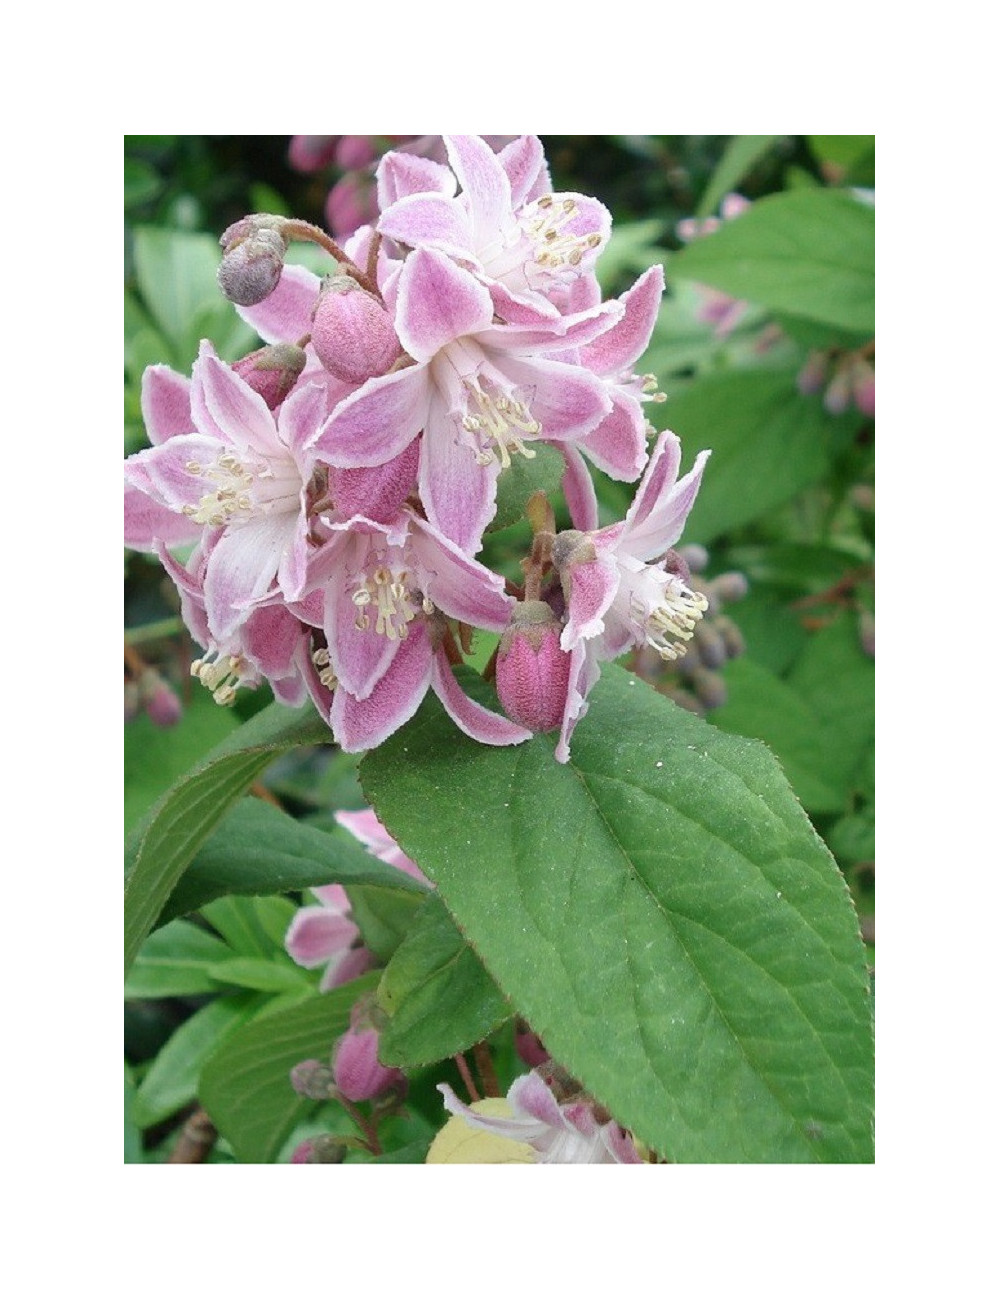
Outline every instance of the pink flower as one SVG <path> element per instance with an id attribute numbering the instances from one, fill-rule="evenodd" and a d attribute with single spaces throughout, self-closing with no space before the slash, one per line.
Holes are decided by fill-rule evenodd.
<path id="1" fill-rule="evenodd" d="M 447 653 L 447 617 L 480 628 L 503 631 L 513 601 L 504 592 L 504 578 L 481 565 L 412 511 L 404 510 L 390 526 L 359 516 L 343 523 L 331 522 L 331 538 L 312 556 L 306 587 L 320 594 L 331 676 L 336 682 L 328 717 L 335 736 L 347 753 L 375 747 L 413 716 L 428 689 L 433 689 L 459 728 L 484 744 L 505 745 L 529 739 L 530 733 L 469 699 L 457 684 Z"/>
<path id="2" fill-rule="evenodd" d="M 430 882 L 415 863 L 405 855 L 403 851 L 382 825 L 371 808 L 358 811 L 339 811 L 334 814 L 335 820 L 358 840 L 377 858 L 397 868 L 419 882 L 431 886 Z"/>
<path id="3" fill-rule="evenodd" d="M 300 908 L 292 919 L 285 937 L 285 949 L 295 962 L 306 969 L 325 968 L 318 987 L 323 991 L 337 987 L 355 978 L 374 965 L 375 957 L 367 948 L 354 946 L 361 935 L 358 927 L 349 919 L 350 905 L 346 892 L 341 885 L 317 886 L 310 891 L 319 901 L 319 905 L 308 905 Z"/>
<path id="4" fill-rule="evenodd" d="M 681 452 L 679 440 L 669 429 L 660 435 L 624 522 L 596 529 L 596 511 L 589 517 L 590 530 L 558 533 L 553 546 L 553 561 L 560 574 L 565 602 L 565 623 L 559 644 L 572 655 L 566 704 L 556 756 L 561 763 L 569 760 L 569 740 L 574 726 L 586 710 L 586 696 L 600 675 L 600 662 L 617 658 L 628 648 L 650 645 L 665 659 L 677 659 L 708 604 L 702 594 L 691 590 L 679 574 L 666 568 L 662 559 L 679 538 L 698 491 L 708 452 L 700 452 L 691 471 L 678 481 Z"/>
<path id="5" fill-rule="evenodd" d="M 606 208 L 595 199 L 579 194 L 550 194 L 542 145 L 536 136 L 521 136 L 496 154 L 480 136 L 444 136 L 448 159 L 454 179 L 437 180 L 431 192 L 409 192 L 385 209 L 377 224 L 380 232 L 411 248 L 437 248 L 470 269 L 489 289 L 499 315 L 509 323 L 538 323 L 559 314 L 548 294 L 590 270 L 610 236 L 611 218 Z M 382 171 L 395 165 L 391 154 L 382 162 Z M 454 197 L 455 181 L 461 186 L 461 193 Z"/>
<path id="6" fill-rule="evenodd" d="M 126 536 L 149 550 L 195 532 L 204 542 L 205 569 L 203 591 L 210 635 L 222 642 L 234 633 L 251 609 L 278 593 L 290 600 L 302 594 L 307 556 L 309 493 L 315 458 L 305 448 L 326 415 L 325 393 L 317 386 L 308 385 L 289 396 L 274 413 L 261 396 L 215 355 L 210 345 L 204 342 L 194 367 L 190 391 L 191 433 L 177 433 L 126 460 Z M 182 517 L 189 529 L 159 530 L 165 511 Z M 143 514 L 142 497 L 150 498 L 153 509 Z"/>
<path id="7" fill-rule="evenodd" d="M 749 309 L 749 302 L 739 300 L 707 286 L 698 285 L 701 302 L 695 314 L 697 319 L 714 327 L 713 332 L 717 338 L 724 339 L 732 332 Z M 715 232 L 723 222 L 736 218 L 751 206 L 750 200 L 736 193 L 730 193 L 724 197 L 720 206 L 720 217 L 689 218 L 677 223 L 677 235 L 685 242 Z"/>
<path id="8" fill-rule="evenodd" d="M 536 328 L 494 324 L 494 303 L 486 286 L 437 249 L 416 249 L 407 257 L 397 283 L 395 326 L 401 343 L 417 364 L 371 380 L 338 405 L 310 445 L 312 453 L 335 466 L 374 466 L 394 458 L 423 431 L 418 487 L 429 521 L 469 555 L 480 549 L 483 531 L 495 512 L 496 481 L 501 469 L 511 464 L 511 454 L 535 455 L 525 444 L 535 439 L 561 442 L 579 439 L 595 427 L 612 408 L 601 381 L 579 366 L 552 359 L 554 354 L 582 345 L 609 327 L 623 310 L 614 302 Z"/>
<path id="9" fill-rule="evenodd" d="M 591 1102 L 583 1100 L 560 1104 L 541 1076 L 533 1071 L 515 1080 L 508 1092 L 507 1099 L 514 1113 L 510 1119 L 480 1115 L 460 1101 L 448 1084 L 438 1084 L 447 1110 L 461 1117 L 472 1127 L 530 1145 L 538 1154 L 538 1163 L 643 1164 L 628 1133 L 612 1120 L 600 1124 Z"/>

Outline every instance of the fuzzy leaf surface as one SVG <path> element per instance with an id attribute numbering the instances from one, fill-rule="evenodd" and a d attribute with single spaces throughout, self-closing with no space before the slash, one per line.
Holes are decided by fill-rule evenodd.
<path id="1" fill-rule="evenodd" d="M 590 711 L 575 731 L 571 763 L 555 764 L 551 737 L 538 737 L 517 747 L 489 748 L 459 736 L 440 706 L 428 699 L 414 720 L 361 762 L 361 782 L 382 823 L 437 885 L 443 900 L 491 975 L 557 1059 L 646 1145 L 676 1162 L 866 1162 L 872 1159 L 871 1121 L 873 1064 L 870 1003 L 864 953 L 846 884 L 769 751 L 759 742 L 726 735 L 674 705 L 614 665 L 591 694 Z"/>

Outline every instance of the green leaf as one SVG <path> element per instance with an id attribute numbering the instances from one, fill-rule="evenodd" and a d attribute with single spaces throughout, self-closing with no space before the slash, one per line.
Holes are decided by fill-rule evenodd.
<path id="1" fill-rule="evenodd" d="M 774 750 L 803 805 L 812 813 L 845 812 L 859 785 L 859 769 L 874 743 L 874 663 L 861 649 L 854 620 L 845 615 L 823 630 L 812 634 L 783 682 L 749 659 L 738 660 L 727 667 L 728 702 L 713 712 L 713 721 L 724 729 L 764 740 Z"/>
<path id="2" fill-rule="evenodd" d="M 875 135 L 811 135 L 807 137 L 812 154 L 821 162 L 831 162 L 846 169 L 874 152 Z"/>
<path id="3" fill-rule="evenodd" d="M 144 203 L 156 197 L 161 191 L 164 185 L 163 179 L 152 165 L 144 160 L 126 156 L 124 160 L 124 204 L 126 208 Z"/>
<path id="4" fill-rule="evenodd" d="M 328 832 L 300 822 L 263 800 L 249 798 L 240 800 L 201 847 L 165 904 L 158 923 L 198 910 L 211 900 L 228 895 L 272 895 L 331 883 L 368 884 L 417 894 L 416 903 L 424 889 L 414 880 L 365 851 L 354 838 L 335 824 Z"/>
<path id="5" fill-rule="evenodd" d="M 242 957 L 231 957 L 212 965 L 209 972 L 217 982 L 264 992 L 290 992 L 307 993 L 312 987 L 312 982 L 305 972 L 289 964 L 265 959 Z"/>
<path id="6" fill-rule="evenodd" d="M 232 951 L 223 941 L 200 927 L 184 921 L 175 921 L 149 937 L 142 946 L 125 986 L 125 998 L 153 998 L 191 995 L 218 991 L 219 983 L 209 973 L 208 967 L 233 956 Z"/>
<path id="7" fill-rule="evenodd" d="M 524 516 L 525 503 L 535 491 L 543 491 L 550 496 L 559 490 L 566 464 L 560 452 L 551 447 L 535 442 L 528 444 L 528 449 L 536 454 L 531 459 L 518 455 L 513 457 L 509 466 L 501 471 L 497 487 L 497 509 L 487 531 L 495 532 L 517 524 Z"/>
<path id="8" fill-rule="evenodd" d="M 834 349 L 847 350 L 856 350 L 870 341 L 872 337 L 871 331 L 858 332 L 784 313 L 774 313 L 774 320 L 788 336 L 801 346 L 809 349 L 822 351 Z"/>
<path id="9" fill-rule="evenodd" d="M 373 973 L 321 995 L 315 995 L 277 1014 L 266 1014 L 233 1033 L 206 1062 L 200 1077 L 199 1099 L 241 1163 L 273 1163 L 287 1136 L 316 1106 L 298 1095 L 291 1088 L 288 1076 L 293 1066 L 306 1059 L 328 1059 L 337 1038 L 347 1029 L 351 1009 L 357 998 L 375 986 L 377 976 Z"/>
<path id="10" fill-rule="evenodd" d="M 801 189 L 761 198 L 746 212 L 671 257 L 668 267 L 669 277 L 695 280 L 775 310 L 873 335 L 875 331 L 874 266 L 874 209 L 846 192 L 828 189 Z"/>
<path id="11" fill-rule="evenodd" d="M 186 705 L 178 723 L 170 728 L 157 727 L 144 712 L 126 725 L 124 732 L 124 793 L 126 830 L 130 830 L 166 791 L 172 782 L 189 770 L 205 754 L 239 729 L 239 721 L 231 710 L 218 707 L 207 691 L 199 690 Z"/>
<path id="12" fill-rule="evenodd" d="M 140 1164 L 145 1162 L 141 1133 L 133 1118 L 133 1110 L 136 1087 L 130 1070 L 126 1062 L 124 1073 L 124 1164 Z"/>
<path id="13" fill-rule="evenodd" d="M 761 516 L 823 478 L 829 468 L 836 421 L 825 412 L 820 401 L 802 396 L 796 389 L 794 375 L 788 371 L 736 370 L 703 376 L 669 401 L 669 423 L 691 453 L 706 447 L 712 451 L 697 500 L 685 529 L 685 541 L 711 542 L 718 535 Z"/>
<path id="14" fill-rule="evenodd" d="M 870 1161 L 873 1062 L 868 984 L 856 918 L 843 877 L 807 819 L 770 753 L 758 742 L 726 736 L 612 665 L 591 695 L 589 712 L 575 731 L 571 763 L 555 763 L 551 736 L 506 749 L 481 746 L 458 734 L 435 700 L 427 700 L 414 720 L 362 760 L 360 779 L 383 824 L 437 884 L 442 898 L 493 977 L 557 1059 L 623 1123 L 660 1154 L 678 1162 Z"/>
<path id="15" fill-rule="evenodd" d="M 125 972 L 193 856 L 230 807 L 267 766 L 276 752 L 301 744 L 314 744 L 329 739 L 329 730 L 310 705 L 294 712 L 276 703 L 264 709 L 215 749 L 165 794 L 128 837 L 125 854 Z"/>
<path id="16" fill-rule="evenodd" d="M 176 350 L 189 351 L 189 328 L 191 320 L 201 309 L 217 305 L 221 296 L 216 277 L 221 255 L 217 240 L 212 235 L 155 227 L 138 227 L 135 231 L 135 262 L 137 278 L 145 303 Z"/>
<path id="17" fill-rule="evenodd" d="M 390 959 L 409 929 L 426 893 L 422 886 L 419 892 L 381 885 L 350 885 L 346 886 L 351 906 L 352 919 L 358 925 L 365 945 L 383 962 Z"/>
<path id="18" fill-rule="evenodd" d="M 430 895 L 384 972 L 376 999 L 389 1018 L 380 1036 L 379 1058 L 387 1065 L 418 1066 L 450 1057 L 484 1039 L 511 1015 L 511 1008 L 437 895 Z"/>
<path id="19" fill-rule="evenodd" d="M 247 958 L 266 958 L 274 952 L 275 944 L 262 925 L 255 904 L 257 899 L 227 896 L 215 900 L 201 909 L 201 916 L 211 924 L 223 937 L 231 950 L 230 956 L 234 953 Z"/>
<path id="20" fill-rule="evenodd" d="M 732 192 L 752 169 L 770 150 L 780 136 L 733 136 L 726 146 L 722 156 L 704 192 L 696 210 L 697 217 L 705 217 L 715 212 L 721 201 L 728 193 Z"/>
<path id="21" fill-rule="evenodd" d="M 253 994 L 241 994 L 217 998 L 197 1011 L 179 1027 L 160 1052 L 142 1081 L 133 1102 L 132 1120 L 143 1130 L 175 1113 L 194 1099 L 198 1091 L 198 1080 L 202 1065 L 217 1049 L 222 1041 L 264 1004 L 261 996 Z"/>

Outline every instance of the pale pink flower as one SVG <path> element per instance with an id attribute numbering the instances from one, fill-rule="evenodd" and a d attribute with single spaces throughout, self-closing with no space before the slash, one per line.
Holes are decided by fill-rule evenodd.
<path id="1" fill-rule="evenodd" d="M 356 945 L 361 933 L 350 917 L 350 902 L 342 885 L 316 886 L 310 891 L 320 902 L 301 907 L 294 915 L 285 936 L 285 949 L 295 962 L 306 969 L 324 968 L 319 987 L 322 992 L 339 986 L 358 976 L 375 964 L 375 956 L 367 949 Z"/>
<path id="2" fill-rule="evenodd" d="M 511 453 L 532 457 L 531 440 L 564 442 L 581 439 L 609 413 L 612 405 L 600 380 L 579 366 L 553 359 L 554 354 L 584 345 L 615 322 L 624 309 L 615 301 L 539 327 L 494 324 L 494 303 L 486 286 L 437 249 L 423 248 L 408 255 L 397 280 L 395 328 L 404 348 L 418 363 L 371 380 L 338 405 L 309 446 L 316 457 L 336 466 L 375 466 L 394 458 L 423 431 L 418 487 L 430 523 L 471 555 L 480 548 L 483 531 L 495 512 L 496 483 L 501 469 L 511 464 Z"/>
<path id="3" fill-rule="evenodd" d="M 690 589 L 680 575 L 667 569 L 662 560 L 678 540 L 699 488 L 708 451 L 700 452 L 691 471 L 678 481 L 681 452 L 678 437 L 668 430 L 660 435 L 624 521 L 597 529 L 596 502 L 580 493 L 574 500 L 586 510 L 588 531 L 573 530 L 556 535 L 552 558 L 560 574 L 565 602 L 565 623 L 559 644 L 572 655 L 565 711 L 555 758 L 568 762 L 570 735 L 586 708 L 586 696 L 600 675 L 600 662 L 618 658 L 628 648 L 650 645 L 665 659 L 678 658 L 707 604 L 703 595 Z"/>
<path id="4" fill-rule="evenodd" d="M 432 884 L 416 864 L 403 851 L 382 825 L 371 808 L 358 811 L 339 811 L 334 814 L 335 820 L 366 847 L 375 857 L 395 867 L 419 882 L 428 885 Z"/>
<path id="5" fill-rule="evenodd" d="M 582 1100 L 561 1104 L 536 1070 L 516 1079 L 507 1093 L 507 1100 L 513 1112 L 512 1118 L 492 1117 L 479 1114 L 460 1101 L 448 1084 L 438 1084 L 446 1109 L 473 1127 L 492 1134 L 530 1145 L 538 1155 L 537 1163 L 638 1164 L 643 1163 L 629 1134 L 613 1121 L 599 1122 L 590 1101 Z"/>

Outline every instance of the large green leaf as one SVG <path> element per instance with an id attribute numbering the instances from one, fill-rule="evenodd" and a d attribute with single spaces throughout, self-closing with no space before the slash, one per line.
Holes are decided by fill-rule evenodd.
<path id="1" fill-rule="evenodd" d="M 224 895 L 268 895 L 333 883 L 368 885 L 421 895 L 423 887 L 400 871 L 372 856 L 348 833 L 334 824 L 328 832 L 298 821 L 265 801 L 249 798 L 239 800 L 203 845 L 171 893 L 157 924 L 191 912 Z"/>
<path id="2" fill-rule="evenodd" d="M 699 238 L 668 261 L 669 279 L 692 279 L 775 310 L 873 335 L 875 331 L 874 208 L 844 191 L 816 188 L 790 191 L 761 199 L 736 219 L 722 224 L 715 233 Z"/>
<path id="3" fill-rule="evenodd" d="M 140 227 L 135 230 L 135 263 L 138 282 L 146 303 L 169 340 L 176 345 L 186 341 L 192 318 L 198 311 L 224 301 L 216 279 L 221 253 L 218 243 L 211 235 L 156 227 Z"/>
<path id="4" fill-rule="evenodd" d="M 274 1014 L 265 1014 L 230 1035 L 205 1064 L 200 1076 L 198 1098 L 241 1163 L 272 1163 L 295 1126 L 316 1106 L 294 1092 L 288 1079 L 292 1067 L 304 1059 L 328 1059 L 336 1039 L 348 1028 L 351 1007 L 360 995 L 374 987 L 377 976 L 370 974 L 323 994 L 314 996 Z"/>
<path id="5" fill-rule="evenodd" d="M 436 701 L 428 700 L 413 721 L 362 761 L 360 779 L 382 822 L 436 883 L 444 901 L 496 982 L 560 1061 L 624 1124 L 661 1154 L 677 1162 L 850 1162 L 871 1160 L 872 1046 L 868 982 L 858 925 L 843 877 L 805 816 L 772 755 L 759 742 L 728 736 L 674 705 L 614 665 L 591 694 L 590 711 L 576 730 L 570 764 L 556 764 L 549 736 L 510 748 L 485 748 L 458 734 Z"/>
<path id="6" fill-rule="evenodd" d="M 761 516 L 823 478 L 828 468 L 838 422 L 826 413 L 819 399 L 804 397 L 796 390 L 794 373 L 781 370 L 732 370 L 702 377 L 670 399 L 668 415 L 670 425 L 692 454 L 703 448 L 712 449 L 712 457 L 685 531 L 685 541 L 710 542 L 721 533 Z"/>
<path id="7" fill-rule="evenodd" d="M 178 920 L 149 936 L 143 945 L 126 981 L 125 998 L 153 998 L 191 995 L 219 991 L 219 981 L 210 976 L 208 968 L 215 963 L 233 957 L 234 953 L 225 942 L 203 929 L 188 922 Z"/>
<path id="8" fill-rule="evenodd" d="M 163 796 L 130 835 L 125 848 L 125 972 L 195 853 L 232 804 L 262 772 L 277 752 L 301 744 L 314 744 L 329 740 L 329 731 L 311 706 L 295 711 L 275 703 L 259 713 L 215 749 Z"/>
<path id="9" fill-rule="evenodd" d="M 453 921 L 441 899 L 433 894 L 427 900 L 384 972 L 378 991 L 378 1003 L 390 1018 L 380 1037 L 380 1059 L 386 1064 L 411 1067 L 447 1058 L 481 1041 L 511 1015 L 511 1007 Z"/>

